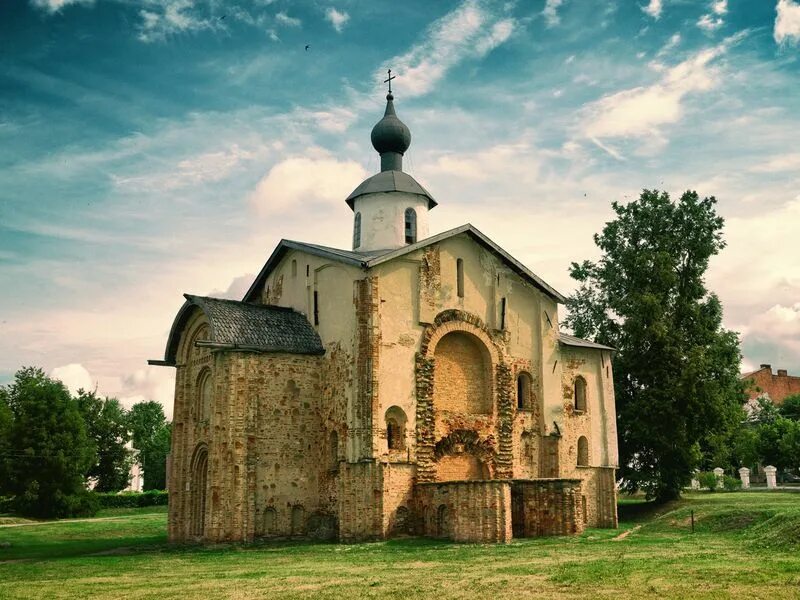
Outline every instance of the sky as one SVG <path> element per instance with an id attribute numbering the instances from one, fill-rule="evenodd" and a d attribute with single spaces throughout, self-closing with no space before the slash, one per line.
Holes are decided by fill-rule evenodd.
<path id="1" fill-rule="evenodd" d="M 353 220 L 344 198 L 380 166 L 368 134 L 383 113 L 386 69 L 393 69 L 396 112 L 413 132 L 404 167 L 440 202 L 430 216 L 433 234 L 469 221 L 564 294 L 576 287 L 567 272 L 570 262 L 599 257 L 591 237 L 612 217 L 611 201 L 629 202 L 645 188 L 666 190 L 675 198 L 688 189 L 717 198 L 728 246 L 713 260 L 705 281 L 724 303 L 724 326 L 741 333 L 744 371 L 764 362 L 800 375 L 800 4 L 794 0 L 527 0 L 523 1 L 255 0 L 6 0 L 0 3 L 0 384 L 8 382 L 22 365 L 38 365 L 73 389 L 89 387 L 126 403 L 157 399 L 171 415 L 174 369 L 147 366 L 146 359 L 163 357 L 167 334 L 185 293 L 240 298 L 281 237 L 349 249 Z"/>

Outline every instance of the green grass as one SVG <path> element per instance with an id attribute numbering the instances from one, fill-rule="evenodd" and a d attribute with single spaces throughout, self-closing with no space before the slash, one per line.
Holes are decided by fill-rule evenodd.
<path id="1" fill-rule="evenodd" d="M 174 547 L 166 545 L 164 507 L 107 510 L 97 519 L 26 524 L 0 528 L 0 598 L 268 598 L 432 598 L 485 599 L 502 598 L 641 598 L 800 598 L 800 495 L 776 492 L 744 493 L 692 494 L 664 508 L 626 500 L 621 506 L 624 519 L 618 531 L 593 529 L 578 537 L 517 540 L 507 545 L 464 545 L 424 539 L 410 539 L 355 545 L 285 542 L 244 546 Z M 691 514 L 695 514 L 695 534 L 691 533 Z M 628 531 L 624 539 L 613 539 Z"/>

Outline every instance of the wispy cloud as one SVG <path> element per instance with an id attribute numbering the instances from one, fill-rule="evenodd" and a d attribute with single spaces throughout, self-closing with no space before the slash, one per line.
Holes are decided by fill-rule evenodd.
<path id="1" fill-rule="evenodd" d="M 338 33 L 341 33 L 344 27 L 350 18 L 349 14 L 345 11 L 339 11 L 333 7 L 329 7 L 325 13 L 325 17 L 331 24 Z"/>
<path id="2" fill-rule="evenodd" d="M 59 11 L 67 6 L 77 4 L 84 4 L 89 5 L 94 3 L 94 0 L 30 0 L 32 6 L 52 14 Z"/>
<path id="3" fill-rule="evenodd" d="M 140 11 L 141 21 L 139 28 L 138 39 L 144 42 L 162 41 L 174 35 L 219 27 L 217 20 L 205 15 L 201 16 L 192 0 L 147 0 L 144 4 L 148 7 Z"/>
<path id="4" fill-rule="evenodd" d="M 710 12 L 701 16 L 696 25 L 701 29 L 709 33 L 715 31 L 724 25 L 724 16 L 727 14 L 728 10 L 727 0 L 713 0 L 710 6 Z"/>
<path id="5" fill-rule="evenodd" d="M 642 11 L 657 20 L 660 18 L 663 9 L 662 0 L 650 0 L 648 4 L 642 7 Z"/>
<path id="6" fill-rule="evenodd" d="M 775 41 L 779 44 L 797 44 L 800 40 L 800 5 L 791 0 L 778 0 L 776 7 L 776 16 L 773 33 Z"/>
<path id="7" fill-rule="evenodd" d="M 558 14 L 558 8 L 563 4 L 564 0 L 546 0 L 545 6 L 542 12 L 548 27 L 554 27 L 560 23 L 560 17 Z"/>
<path id="8" fill-rule="evenodd" d="M 469 59 L 481 58 L 508 39 L 514 31 L 515 21 L 494 12 L 490 4 L 473 0 L 466 0 L 456 9 L 433 23 L 426 32 L 422 41 L 403 54 L 394 58 L 389 61 L 395 71 L 403 76 L 403 95 L 408 96 L 418 96 L 430 92 L 449 70 L 463 61 Z"/>
<path id="9" fill-rule="evenodd" d="M 751 168 L 752 172 L 770 173 L 791 172 L 800 172 L 800 153 L 790 153 L 776 156 Z"/>
<path id="10" fill-rule="evenodd" d="M 299 18 L 291 17 L 287 13 L 282 11 L 277 13 L 275 17 L 276 22 L 282 25 L 290 27 L 300 27 L 302 23 Z"/>
<path id="11" fill-rule="evenodd" d="M 654 143 L 660 148 L 666 142 L 662 127 L 679 122 L 684 114 L 684 100 L 688 95 L 713 89 L 718 83 L 713 63 L 726 52 L 731 45 L 740 39 L 742 35 L 737 35 L 716 46 L 701 51 L 675 66 L 664 70 L 661 79 L 650 86 L 640 86 L 607 95 L 585 106 L 582 111 L 581 130 L 584 136 L 608 151 L 611 146 L 599 144 L 598 140 L 621 138 L 647 138 L 651 150 Z M 614 149 L 611 154 L 619 159 L 620 153 Z M 656 64 L 654 68 L 663 68 Z"/>

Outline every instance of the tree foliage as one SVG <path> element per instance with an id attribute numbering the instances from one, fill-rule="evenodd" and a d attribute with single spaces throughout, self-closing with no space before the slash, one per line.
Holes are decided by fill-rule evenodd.
<path id="1" fill-rule="evenodd" d="M 128 483 L 132 456 L 126 445 L 130 438 L 128 427 L 128 414 L 116 398 L 100 398 L 94 391 L 90 392 L 79 390 L 76 402 L 83 416 L 89 438 L 93 441 L 97 454 L 97 461 L 87 472 L 88 477 L 96 479 L 95 490 L 99 492 L 115 492 L 124 489 Z"/>
<path id="2" fill-rule="evenodd" d="M 83 418 L 76 403 L 62 383 L 47 377 L 41 369 L 28 367 L 18 371 L 13 382 L 3 393 L 12 418 L 4 461 L 7 480 L 7 491 L 16 498 L 17 509 L 24 514 L 42 517 L 73 516 L 95 512 L 96 504 L 85 488 L 85 473 L 97 459 L 94 445 L 87 435 Z"/>
<path id="3" fill-rule="evenodd" d="M 171 427 L 166 421 L 162 405 L 154 401 L 136 403 L 129 412 L 129 421 L 134 446 L 139 452 L 139 460 L 144 472 L 144 483 L 143 488 L 147 490 L 166 489 L 166 462 L 171 442 Z"/>
<path id="4" fill-rule="evenodd" d="M 565 321 L 576 335 L 618 348 L 613 360 L 620 450 L 620 473 L 627 491 L 644 490 L 648 496 L 663 501 L 677 497 L 704 455 L 714 444 L 714 437 L 734 428 L 741 419 L 744 396 L 739 377 L 740 355 L 737 334 L 721 328 L 722 308 L 719 299 L 705 288 L 704 277 L 710 258 L 725 248 L 722 236 L 723 219 L 716 214 L 714 197 L 701 199 L 695 192 L 685 192 L 677 203 L 665 192 L 644 190 L 639 199 L 626 205 L 612 203 L 615 216 L 594 239 L 603 254 L 597 262 L 572 263 L 570 274 L 580 285 L 568 301 L 569 314 Z"/>
<path id="5" fill-rule="evenodd" d="M 800 394 L 795 394 L 786 397 L 783 401 L 779 408 L 779 412 L 783 417 L 797 421 L 800 421 Z"/>

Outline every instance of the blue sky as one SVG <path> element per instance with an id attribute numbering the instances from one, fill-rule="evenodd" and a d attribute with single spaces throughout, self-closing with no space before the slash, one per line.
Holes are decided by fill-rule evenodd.
<path id="1" fill-rule="evenodd" d="M 22 365 L 37 364 L 74 386 L 88 385 L 131 402 L 145 397 L 171 403 L 173 372 L 144 365 L 147 358 L 159 358 L 183 292 L 240 296 L 281 237 L 348 248 L 352 215 L 343 200 L 360 181 L 379 168 L 368 133 L 383 111 L 386 68 L 394 69 L 397 111 L 414 136 L 405 166 L 441 203 L 431 215 L 433 232 L 472 222 L 559 290 L 571 292 L 568 263 L 597 256 L 591 237 L 611 217 L 610 202 L 634 198 L 644 188 L 660 188 L 676 195 L 689 188 L 718 198 L 729 246 L 713 262 L 706 281 L 724 300 L 726 325 L 741 332 L 745 369 L 765 361 L 800 374 L 800 71 L 800 3 L 790 0 L 709 0 L 454 2 L 337 0 L 308 2 L 203 0 L 9 0 L 0 8 L 0 383 Z"/>

